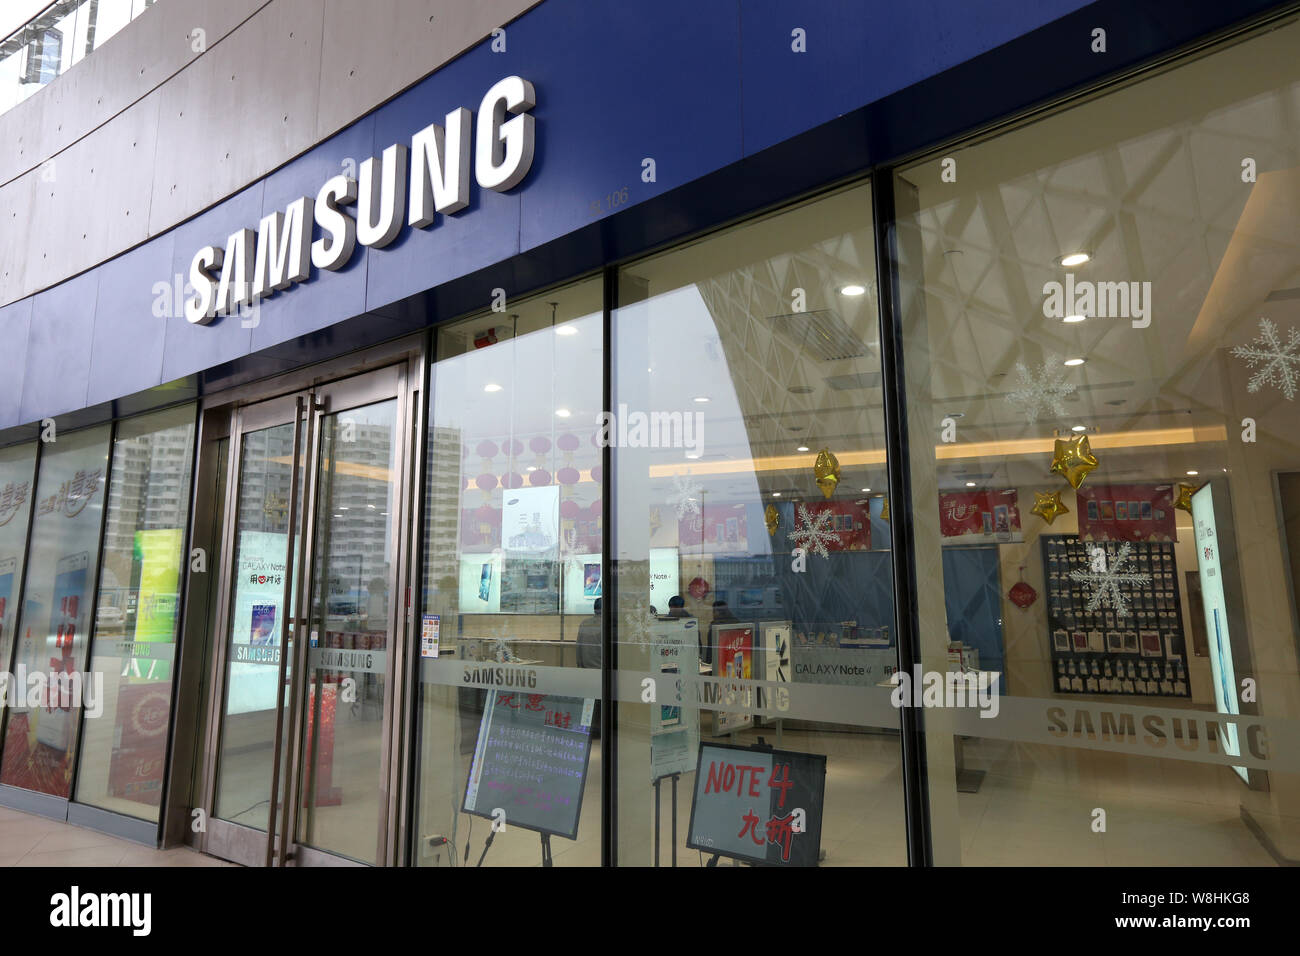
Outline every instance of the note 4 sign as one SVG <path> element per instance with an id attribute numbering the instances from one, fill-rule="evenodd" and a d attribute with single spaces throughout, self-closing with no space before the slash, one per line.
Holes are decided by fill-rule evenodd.
<path id="1" fill-rule="evenodd" d="M 757 863 L 781 866 L 815 866 L 819 860 L 826 766 L 826 756 L 754 747 L 708 744 L 700 746 L 686 846 L 700 851 Z"/>

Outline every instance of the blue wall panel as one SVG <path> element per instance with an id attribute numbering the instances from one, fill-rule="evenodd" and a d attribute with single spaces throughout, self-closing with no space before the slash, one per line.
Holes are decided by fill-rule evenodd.
<path id="1" fill-rule="evenodd" d="M 0 422 L 14 424 L 22 421 L 22 395 L 26 366 L 25 357 L 27 352 L 31 315 L 34 299 L 30 298 L 0 308 L 0 342 L 5 343 L 5 357 L 0 382 Z"/>
<path id="2" fill-rule="evenodd" d="M 573 0 L 549 0 L 511 27 L 509 54 L 512 69 L 537 83 L 539 152 L 523 197 L 522 247 L 530 249 L 625 207 L 605 200 L 625 187 L 629 205 L 670 190 L 741 158 L 739 10 L 735 3 L 661 0 L 650 6 L 637 3 L 594 4 Z M 656 182 L 642 182 L 642 160 L 655 159 Z"/>
<path id="3" fill-rule="evenodd" d="M 90 370 L 99 270 L 92 270 L 35 296 L 27 345 L 20 422 L 32 422 L 84 407 Z M 130 329 L 122 329 L 122 335 L 133 338 L 138 333 Z"/>
<path id="4" fill-rule="evenodd" d="M 951 0 L 907 0 L 903 2 L 846 2 L 842 0 L 740 0 L 743 42 L 744 150 L 747 156 L 956 65 L 1086 5 L 1082 0 L 982 0 L 978 3 L 955 3 Z M 805 30 L 806 52 L 794 53 L 792 32 L 796 27 Z M 1090 37 L 1082 31 L 1078 41 L 1086 47 Z"/>
<path id="5" fill-rule="evenodd" d="M 180 284 L 181 292 L 179 305 L 175 277 L 168 272 L 173 259 L 174 231 L 168 233 L 107 263 L 98 270 L 100 278 L 96 302 L 93 345 L 86 403 L 92 405 L 156 386 L 163 382 L 163 356 L 165 335 L 175 316 L 183 313 L 184 278 Z M 162 316 L 154 315 L 155 303 Z"/>

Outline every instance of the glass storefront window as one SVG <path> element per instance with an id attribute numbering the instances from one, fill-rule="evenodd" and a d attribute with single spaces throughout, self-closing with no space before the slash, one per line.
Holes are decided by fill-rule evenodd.
<path id="1" fill-rule="evenodd" d="M 38 678 L 46 691 L 39 702 L 24 694 L 10 706 L 0 762 L 0 783 L 65 798 L 69 795 L 80 697 L 88 713 L 104 704 L 96 681 L 84 682 L 87 637 L 93 620 L 92 601 L 98 563 L 110 429 L 107 425 L 59 435 L 42 449 L 25 586 L 15 656 L 15 693 L 29 690 Z"/>
<path id="2" fill-rule="evenodd" d="M 959 175 L 947 182 L 939 156 L 908 167 L 896 179 L 917 566 L 943 570 L 921 585 L 945 598 L 919 601 L 924 667 L 945 670 L 950 659 L 998 676 L 1005 696 L 998 719 L 926 712 L 929 789 L 936 863 L 1102 865 L 1266 865 L 1300 850 L 1294 718 L 1300 713 L 1295 610 L 1298 441 L 1295 425 L 1300 304 L 1300 76 L 1295 59 L 1300 27 L 1293 22 L 967 148 L 949 149 Z M 976 633 L 970 616 L 986 608 L 1002 622 L 996 636 Z"/>
<path id="3" fill-rule="evenodd" d="M 194 408 L 182 407 L 121 422 L 115 435 L 90 669 L 104 680 L 103 708 L 100 715 L 84 714 L 76 794 L 77 801 L 149 820 L 157 820 L 163 784 L 180 599 L 181 573 L 186 564 L 182 552 L 189 512 L 194 433 Z"/>
<path id="4" fill-rule="evenodd" d="M 603 543 L 600 450 L 596 440 L 602 400 L 602 284 L 594 279 L 509 305 L 507 313 L 493 312 L 438 329 L 437 360 L 431 371 L 425 535 L 425 579 L 420 636 L 415 865 L 448 865 L 451 857 L 490 865 L 533 864 L 552 852 L 561 865 L 600 864 L 600 604 Z"/>
<path id="5" fill-rule="evenodd" d="M 0 450 L 0 662 L 8 667 L 14 631 L 18 616 L 18 605 L 27 547 L 27 532 L 34 494 L 36 444 L 24 444 Z"/>
<path id="6" fill-rule="evenodd" d="M 782 864 L 905 864 L 906 852 L 898 713 L 890 705 L 888 683 L 898 664 L 893 619 L 890 513 L 888 508 L 870 189 L 862 184 L 621 269 L 614 325 L 614 399 L 606 437 L 613 447 L 617 613 L 618 863 L 700 865 L 714 858 Z"/>

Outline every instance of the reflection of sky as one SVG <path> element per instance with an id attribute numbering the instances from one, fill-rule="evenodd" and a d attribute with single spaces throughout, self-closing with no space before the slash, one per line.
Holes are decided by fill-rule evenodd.
<path id="1" fill-rule="evenodd" d="M 619 309 L 615 318 L 615 410 L 626 404 L 626 412 L 700 414 L 702 423 L 699 462 L 710 463 L 752 459 L 748 433 L 716 324 L 697 287 L 692 284 Z M 748 550 L 767 554 L 771 546 L 761 520 L 761 492 L 752 469 L 700 480 L 688 477 L 693 463 L 686 448 L 625 448 L 616 450 L 620 499 L 619 516 L 620 550 L 629 555 L 645 553 L 632 536 L 649 507 L 657 504 L 676 517 L 667 501 L 675 490 L 672 476 L 650 477 L 651 466 L 668 466 L 702 488 L 702 502 L 706 507 L 748 505 Z M 695 403 L 697 397 L 708 397 L 708 403 Z"/>

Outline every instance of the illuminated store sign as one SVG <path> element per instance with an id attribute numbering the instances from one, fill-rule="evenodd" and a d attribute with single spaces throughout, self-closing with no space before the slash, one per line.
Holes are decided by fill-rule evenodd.
<path id="1" fill-rule="evenodd" d="M 357 244 L 381 249 L 397 239 L 404 221 L 415 228 L 429 228 L 438 214 L 449 215 L 469 206 L 472 112 L 460 107 L 446 116 L 445 125 L 431 124 L 413 135 L 409 146 L 399 143 L 384 148 L 381 159 L 369 158 L 360 164 L 357 180 L 341 174 L 327 180 L 314 198 L 303 196 L 261 219 L 256 232 L 246 227 L 230 235 L 225 247 L 204 246 L 192 259 L 188 278 L 197 295 L 185 303 L 187 321 L 203 325 L 309 278 L 311 267 L 333 271 L 345 267 Z M 479 187 L 504 193 L 521 182 L 531 168 L 535 147 L 534 86 L 516 75 L 493 84 L 481 101 L 475 134 L 474 171 Z M 322 238 L 312 241 L 313 223 L 322 229 Z M 342 210 L 355 204 L 355 217 Z"/>

